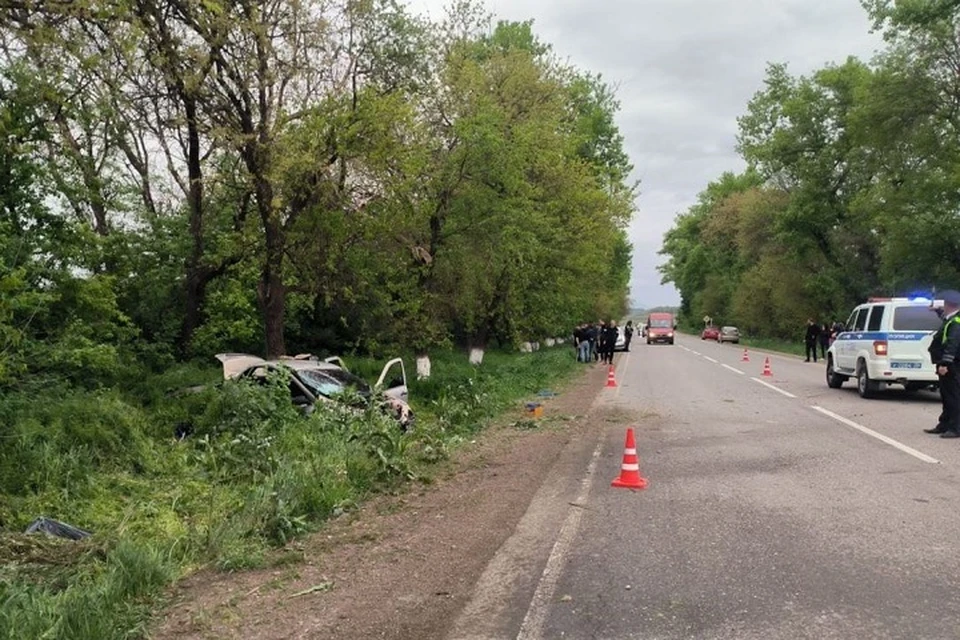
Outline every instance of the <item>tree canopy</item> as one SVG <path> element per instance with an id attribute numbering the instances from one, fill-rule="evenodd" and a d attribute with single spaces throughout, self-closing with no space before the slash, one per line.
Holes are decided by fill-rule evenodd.
<path id="1" fill-rule="evenodd" d="M 620 316 L 625 308 L 631 248 L 624 232 L 634 210 L 635 187 L 615 117 L 619 104 L 603 78 L 564 63 L 537 37 L 530 22 L 493 22 L 478 5 L 456 2 L 438 24 L 411 14 L 396 0 L 335 1 L 95 0 L 80 2 L 0 2 L 0 338 L 0 384 L 13 384 L 25 372 L 103 383 L 135 362 L 152 366 L 223 351 L 253 351 L 273 356 L 304 351 L 380 352 L 389 347 L 423 352 L 442 345 L 505 344 L 565 333 L 569 324 L 587 318 Z"/>
<path id="2" fill-rule="evenodd" d="M 960 275 L 960 122 L 956 61 L 960 46 L 960 3 L 935 0 L 869 0 L 862 3 L 888 44 L 871 64 L 853 58 L 820 69 L 807 76 L 792 76 L 784 64 L 770 64 L 763 88 L 754 95 L 739 123 L 738 150 L 749 168 L 740 175 L 725 174 L 706 187 L 693 207 L 681 214 L 663 241 L 662 280 L 676 284 L 688 319 L 708 315 L 760 335 L 795 338 L 809 316 L 824 322 L 845 318 L 851 307 L 871 295 L 903 295 L 959 285 Z"/>

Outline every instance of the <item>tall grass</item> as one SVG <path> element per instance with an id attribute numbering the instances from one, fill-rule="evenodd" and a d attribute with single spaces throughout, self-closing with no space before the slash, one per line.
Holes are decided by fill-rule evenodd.
<path id="1" fill-rule="evenodd" d="M 405 435 L 390 418 L 373 409 L 358 413 L 341 405 L 324 405 L 307 417 L 292 406 L 283 379 L 264 387 L 235 383 L 217 384 L 199 393 L 169 394 L 175 389 L 217 379 L 219 371 L 186 366 L 154 378 L 139 379 L 126 388 L 95 391 L 56 389 L 44 394 L 0 395 L 0 638 L 110 639 L 143 637 L 149 614 L 164 586 L 198 568 L 241 569 L 260 565 L 270 550 L 318 527 L 327 518 L 353 508 L 374 492 L 414 479 L 430 464 L 445 457 L 456 441 L 481 429 L 505 409 L 572 372 L 576 366 L 570 350 L 559 348 L 528 354 L 488 353 L 481 368 L 468 364 L 463 353 L 434 354 L 432 379 L 411 382 L 411 402 L 418 416 L 416 428 Z M 91 538 L 75 542 L 18 534 L 38 516 L 53 517 L 94 532 Z M 356 360 L 350 368 L 371 378 L 379 371 L 379 362 Z M 193 434 L 181 441 L 174 437 L 175 426 L 190 423 Z"/>

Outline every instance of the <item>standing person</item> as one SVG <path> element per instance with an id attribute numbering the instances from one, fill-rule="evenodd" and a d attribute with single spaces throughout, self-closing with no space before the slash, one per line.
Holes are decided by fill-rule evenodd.
<path id="1" fill-rule="evenodd" d="M 831 345 L 844 330 L 844 326 L 842 322 L 836 320 L 831 327 L 830 341 L 829 341 Z"/>
<path id="2" fill-rule="evenodd" d="M 820 327 L 820 331 L 818 336 L 821 355 L 821 357 L 825 360 L 827 356 L 827 351 L 830 345 L 831 339 L 830 341 L 831 333 L 830 327 L 826 322 Z"/>
<path id="3" fill-rule="evenodd" d="M 593 358 L 594 362 L 599 361 L 601 356 L 603 343 L 603 333 L 605 328 L 605 324 L 602 320 L 598 320 L 596 324 L 593 328 L 594 334 L 594 340 L 592 344 Z"/>
<path id="4" fill-rule="evenodd" d="M 613 361 L 615 347 L 619 332 L 618 330 L 616 321 L 612 320 L 606 325 L 604 332 L 604 350 L 603 355 L 605 363 L 612 365 Z"/>
<path id="5" fill-rule="evenodd" d="M 596 358 L 597 341 L 598 337 L 597 333 L 597 329 L 594 325 L 586 324 L 584 329 L 584 333 L 588 344 L 587 351 L 587 357 L 586 362 L 591 362 Z"/>
<path id="6" fill-rule="evenodd" d="M 805 336 L 806 356 L 805 362 L 810 362 L 812 353 L 813 362 L 817 362 L 817 346 L 820 329 L 818 325 L 812 319 L 808 319 L 808 323 Z"/>
<path id="7" fill-rule="evenodd" d="M 632 320 L 628 320 L 628 321 L 624 329 L 625 343 L 625 351 L 629 352 L 632 339 L 634 332 L 634 328 Z"/>
<path id="8" fill-rule="evenodd" d="M 943 438 L 960 438 L 960 315 L 960 292 L 949 290 L 942 293 L 943 305 L 942 312 L 938 310 L 944 320 L 929 348 L 932 362 L 936 364 L 942 405 L 942 411 L 937 426 L 932 429 L 925 429 L 924 432 L 939 434 Z"/>
<path id="9" fill-rule="evenodd" d="M 586 324 L 581 324 L 578 328 L 578 362 L 587 363 L 590 361 L 590 344 L 588 328 Z"/>

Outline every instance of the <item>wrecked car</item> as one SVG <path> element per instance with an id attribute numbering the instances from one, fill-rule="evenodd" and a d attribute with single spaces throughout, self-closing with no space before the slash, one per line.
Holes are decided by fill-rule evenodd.
<path id="1" fill-rule="evenodd" d="M 225 353 L 214 356 L 222 363 L 224 380 L 264 380 L 271 371 L 284 370 L 290 375 L 291 401 L 309 413 L 317 402 L 338 401 L 352 390 L 368 402 L 374 398 L 377 390 L 383 393 L 383 408 L 396 418 L 402 429 L 407 430 L 414 425 L 414 415 L 407 401 L 408 391 L 405 367 L 402 359 L 398 358 L 389 361 L 384 367 L 376 384 L 372 387 L 364 380 L 348 371 L 340 358 L 334 357 L 321 360 L 309 354 L 267 360 L 247 354 Z"/>

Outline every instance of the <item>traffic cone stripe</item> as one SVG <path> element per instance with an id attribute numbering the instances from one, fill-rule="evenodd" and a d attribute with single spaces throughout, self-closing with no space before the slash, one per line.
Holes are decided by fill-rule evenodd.
<path id="1" fill-rule="evenodd" d="M 635 489 L 644 489 L 647 485 L 647 480 L 640 475 L 639 468 L 639 460 L 637 456 L 637 452 L 633 428 L 628 428 L 627 431 L 623 457 L 620 474 L 611 484 L 612 487 Z"/>

